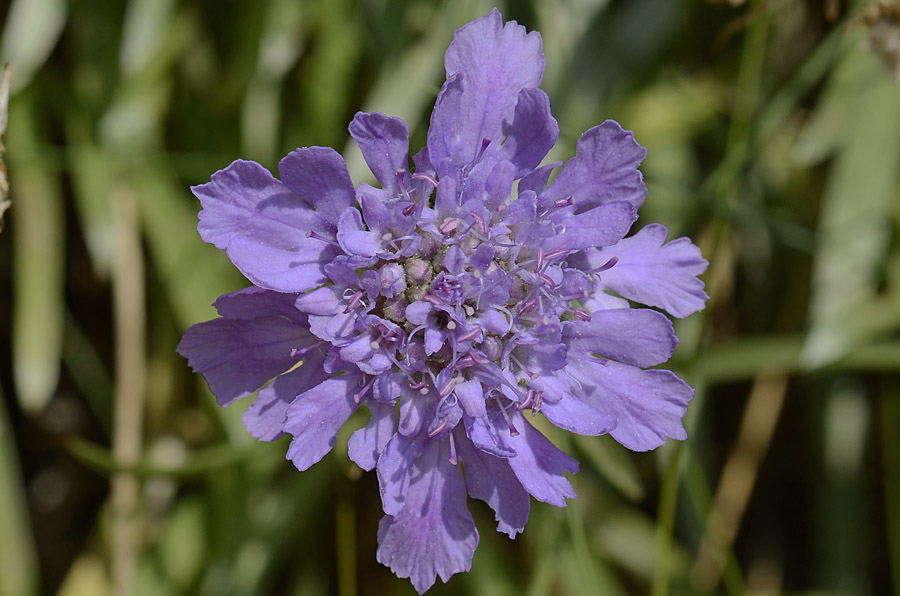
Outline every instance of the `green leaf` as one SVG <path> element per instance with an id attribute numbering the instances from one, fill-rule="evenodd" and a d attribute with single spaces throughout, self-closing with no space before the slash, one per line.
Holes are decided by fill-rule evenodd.
<path id="1" fill-rule="evenodd" d="M 53 160 L 44 150 L 31 98 L 21 94 L 11 102 L 7 138 L 11 188 L 14 249 L 13 259 L 14 277 L 13 312 L 13 368 L 18 400 L 24 410 L 33 413 L 41 411 L 53 396 L 57 386 L 62 348 L 64 300 L 64 217 L 61 193 Z"/>
<path id="2" fill-rule="evenodd" d="M 644 498 L 645 492 L 638 470 L 626 449 L 620 445 L 611 436 L 589 437 L 574 435 L 575 445 L 588 457 L 589 461 L 598 473 L 606 479 L 614 487 L 631 501 L 639 501 Z"/>

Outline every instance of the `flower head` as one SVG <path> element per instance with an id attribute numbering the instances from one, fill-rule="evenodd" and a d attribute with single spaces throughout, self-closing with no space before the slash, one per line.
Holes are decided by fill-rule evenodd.
<path id="1" fill-rule="evenodd" d="M 563 164 L 539 165 L 557 141 L 558 128 L 540 85 L 544 66 L 540 35 L 503 19 L 497 9 L 458 30 L 445 58 L 447 77 L 435 104 L 425 148 L 408 164 L 408 129 L 401 120 L 376 113 L 358 113 L 348 127 L 381 187 L 353 186 L 342 157 L 329 147 L 300 148 L 281 159 L 278 180 L 255 162 L 236 161 L 193 190 L 202 203 L 199 230 L 203 239 L 221 248 L 254 285 L 217 300 L 220 318 L 190 327 L 178 349 L 206 379 L 222 406 L 259 391 L 243 419 L 251 434 L 263 441 L 293 435 L 287 456 L 302 471 L 320 460 L 333 446 L 339 429 L 360 405 L 367 407 L 372 419 L 349 438 L 349 457 L 365 470 L 377 469 L 385 515 L 379 527 L 377 558 L 422 593 L 436 581 L 468 569 L 479 538 L 465 495 L 486 501 L 496 513 L 497 529 L 513 537 L 526 526 L 531 498 L 562 507 L 575 493 L 565 474 L 577 472 L 578 463 L 553 445 L 528 419 L 540 413 L 558 427 L 584 435 L 610 434 L 629 449 L 645 451 L 686 435 L 681 421 L 694 391 L 669 370 L 648 369 L 669 359 L 677 342 L 669 319 L 656 310 L 629 307 L 631 299 L 683 317 L 702 308 L 707 297 L 697 276 L 707 268 L 696 247 L 685 237 L 666 243 L 667 228 L 653 223 L 626 239 L 646 192 L 638 166 L 646 153 L 616 122 L 606 121 L 581 135 L 573 158 Z"/>

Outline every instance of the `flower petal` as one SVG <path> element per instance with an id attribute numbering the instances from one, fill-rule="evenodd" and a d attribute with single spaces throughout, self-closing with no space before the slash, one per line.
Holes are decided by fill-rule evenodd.
<path id="1" fill-rule="evenodd" d="M 345 163 L 340 154 L 330 147 L 304 147 L 293 151 L 279 161 L 279 174 L 285 186 L 315 209 L 329 223 L 336 226 L 342 212 L 348 207 L 355 205 L 355 191 Z"/>
<path id="2" fill-rule="evenodd" d="M 399 190 L 397 170 L 408 170 L 409 130 L 401 118 L 388 117 L 378 112 L 370 113 L 358 112 L 350 123 L 349 132 L 361 150 L 366 162 L 384 189 L 396 194 Z"/>
<path id="3" fill-rule="evenodd" d="M 372 257 L 382 250 L 382 243 L 380 233 L 365 230 L 360 212 L 355 209 L 348 209 L 341 216 L 338 224 L 337 239 L 341 247 L 349 254 L 364 257 Z"/>
<path id="4" fill-rule="evenodd" d="M 592 312 L 590 321 L 573 321 L 564 328 L 564 336 L 571 350 L 586 354 L 595 353 L 602 357 L 639 367 L 655 366 L 669 360 L 677 343 L 673 325 L 665 315 L 649 309 L 632 309 L 624 308 Z"/>
<path id="5" fill-rule="evenodd" d="M 263 441 L 274 441 L 284 435 L 284 427 L 287 411 L 290 405 L 298 396 L 326 380 L 330 376 L 322 368 L 324 360 L 324 348 L 311 350 L 303 355 L 302 365 L 295 369 L 276 378 L 274 382 L 262 389 L 248 409 L 244 412 L 243 423 L 253 437 Z"/>
<path id="6" fill-rule="evenodd" d="M 286 455 L 301 472 L 322 459 L 333 447 L 339 429 L 359 405 L 352 396 L 359 386 L 362 375 L 350 373 L 342 376 L 331 378 L 299 395 L 287 410 L 284 431 L 294 436 Z"/>
<path id="7" fill-rule="evenodd" d="M 512 21 L 504 24 L 500 12 L 495 8 L 487 15 L 464 26 L 457 31 L 445 57 L 447 80 L 440 93 L 434 109 L 428 134 L 428 146 L 431 163 L 439 166 L 444 159 L 450 159 L 456 166 L 461 167 L 473 161 L 481 150 L 483 140 L 490 137 L 498 146 L 504 136 L 504 122 L 512 122 L 519 93 L 522 89 L 539 87 L 545 63 L 541 48 L 541 38 L 537 32 L 526 33 L 525 28 Z"/>
<path id="8" fill-rule="evenodd" d="M 594 408 L 608 414 L 616 419 L 617 425 L 610 433 L 618 442 L 635 451 L 647 451 L 662 445 L 667 437 L 683 440 L 687 436 L 682 423 L 687 407 L 693 396 L 693 389 L 673 373 L 666 370 L 642 370 L 636 367 L 612 362 L 606 366 L 588 361 L 581 360 L 570 363 L 567 370 L 580 384 L 580 393 L 577 397 Z"/>
<path id="9" fill-rule="evenodd" d="M 608 120 L 586 131 L 579 139 L 576 146 L 576 156 L 565 163 L 552 183 L 540 197 L 542 206 L 549 209 L 556 200 L 574 197 L 577 208 L 582 210 L 613 201 L 628 201 L 636 208 L 640 207 L 646 195 L 646 190 L 641 173 L 637 168 L 646 155 L 646 150 L 635 142 L 632 131 L 624 131 L 616 121 Z"/>
<path id="10" fill-rule="evenodd" d="M 664 225 L 650 224 L 631 237 L 624 239 L 616 245 L 587 253 L 588 265 L 598 268 L 615 256 L 618 260 L 614 266 L 601 274 L 601 285 L 629 299 L 664 309 L 677 317 L 685 317 L 704 308 L 708 296 L 704 290 L 704 283 L 696 277 L 706 270 L 708 262 L 701 257 L 699 249 L 687 238 L 682 237 L 664 244 L 668 231 Z"/>
<path id="11" fill-rule="evenodd" d="M 501 152 L 504 157 L 513 163 L 516 168 L 516 178 L 520 178 L 534 170 L 554 146 L 559 136 L 558 124 L 551 114 L 549 98 L 543 90 L 535 88 L 527 88 L 519 91 L 512 124 Z"/>
<path id="12" fill-rule="evenodd" d="M 578 462 L 554 446 L 541 432 L 536 429 L 518 412 L 513 412 L 511 416 L 514 425 L 520 434 L 509 438 L 509 443 L 518 455 L 508 459 L 510 466 L 525 490 L 539 501 L 562 507 L 566 505 L 565 498 L 575 498 L 576 494 L 570 483 L 564 476 L 564 472 L 574 473 L 578 471 Z"/>
<path id="13" fill-rule="evenodd" d="M 371 420 L 365 427 L 355 431 L 348 441 L 348 457 L 364 470 L 369 471 L 375 467 L 381 454 L 391 438 L 397 431 L 397 414 L 394 406 L 369 400 L 367 406 L 371 413 Z"/>
<path id="14" fill-rule="evenodd" d="M 203 375 L 220 405 L 227 406 L 235 400 L 250 395 L 271 379 L 288 370 L 298 361 L 298 357 L 292 355 L 293 350 L 313 343 L 312 337 L 307 329 L 279 316 L 250 319 L 230 319 L 220 318 L 194 325 L 187 330 L 177 348 L 178 353 L 185 357 L 194 371 Z"/>
<path id="15" fill-rule="evenodd" d="M 454 392 L 457 397 L 464 412 L 469 416 L 476 418 L 480 418 L 486 414 L 484 393 L 480 382 L 476 380 L 471 380 L 455 384 Z"/>
<path id="16" fill-rule="evenodd" d="M 282 292 L 302 292 L 323 284 L 328 279 L 323 268 L 338 252 L 333 246 L 315 239 L 305 237 L 297 240 L 293 247 L 287 250 L 249 239 L 237 237 L 230 241 L 226 252 L 233 263 L 251 282 L 260 287 Z"/>
<path id="17" fill-rule="evenodd" d="M 449 441 L 427 441 L 413 468 L 404 506 L 396 515 L 386 515 L 379 523 L 377 560 L 388 567 L 400 578 L 408 577 L 420 595 L 433 585 L 437 575 L 446 583 L 453 574 L 469 570 L 479 537 L 472 517 L 466 506 L 466 491 L 461 470 L 458 465 L 451 465 Z"/>
<path id="18" fill-rule="evenodd" d="M 456 436 L 456 445 L 465 467 L 465 479 L 469 495 L 474 498 L 483 500 L 494 510 L 498 524 L 497 529 L 512 538 L 518 533 L 523 531 L 530 512 L 530 498 L 513 472 L 507 459 L 494 456 L 484 452 L 471 444 L 458 430 Z"/>
<path id="19" fill-rule="evenodd" d="M 327 230 L 326 222 L 259 164 L 249 161 L 238 160 L 212 175 L 210 183 L 192 187 L 192 192 L 201 200 L 202 207 L 198 229 L 203 239 L 226 251 L 240 271 L 256 285 L 283 292 L 293 292 L 311 289 L 325 280 L 323 266 L 336 254 L 330 245 L 306 236 L 309 230 Z"/>
<path id="20" fill-rule="evenodd" d="M 564 231 L 549 239 L 543 245 L 545 251 L 560 249 L 574 251 L 613 245 L 621 240 L 638 218 L 635 206 L 625 201 L 612 201 L 584 212 L 559 214 L 553 220 L 564 225 Z"/>
<path id="21" fill-rule="evenodd" d="M 389 515 L 396 515 L 400 513 L 405 503 L 413 465 L 423 445 L 427 438 L 423 432 L 411 437 L 398 433 L 391 438 L 379 457 L 377 465 L 377 472 L 382 500 L 383 510 Z"/>
<path id="22" fill-rule="evenodd" d="M 305 238 L 308 230 L 323 227 L 322 219 L 259 163 L 243 160 L 236 160 L 227 167 L 214 173 L 208 183 L 191 187 L 192 192 L 201 202 L 203 208 L 200 213 L 198 229 L 203 240 L 213 244 L 218 248 L 225 249 L 232 239 L 240 237 L 261 242 L 269 242 L 272 246 L 287 249 L 300 239 Z"/>
<path id="23" fill-rule="evenodd" d="M 256 286 L 252 286 L 220 296 L 214 304 L 217 311 L 222 317 L 233 319 L 252 319 L 260 317 L 283 316 L 303 326 L 307 326 L 307 318 L 305 314 L 297 310 L 293 305 L 298 295 L 291 293 L 285 293 L 267 290 Z"/>

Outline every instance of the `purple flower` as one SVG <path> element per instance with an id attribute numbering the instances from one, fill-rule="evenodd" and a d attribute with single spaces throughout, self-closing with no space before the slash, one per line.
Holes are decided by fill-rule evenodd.
<path id="1" fill-rule="evenodd" d="M 569 162 L 538 167 L 559 136 L 546 93 L 539 89 L 545 63 L 539 34 L 502 19 L 497 10 L 459 29 L 445 57 L 447 79 L 436 101 L 425 148 L 413 157 L 414 174 L 408 164 L 408 129 L 401 120 L 376 113 L 358 113 L 348 128 L 381 186 L 353 185 L 342 157 L 329 147 L 298 148 L 279 162 L 280 181 L 257 163 L 238 160 L 193 190 L 202 203 L 199 230 L 203 239 L 223 249 L 254 286 L 222 297 L 215 303 L 221 317 L 189 328 L 177 349 L 205 379 L 222 406 L 259 391 L 243 420 L 253 436 L 265 441 L 293 435 L 287 456 L 302 471 L 331 451 L 341 425 L 363 404 L 372 418 L 349 439 L 349 457 L 365 470 L 377 469 L 385 515 L 379 526 L 377 558 L 422 593 L 436 581 L 469 569 L 479 536 L 466 503 L 467 495 L 486 501 L 496 513 L 497 529 L 513 538 L 527 523 L 531 497 L 560 507 L 576 495 L 565 474 L 577 472 L 578 463 L 557 448 L 528 421 L 540 412 L 557 427 L 587 436 L 609 433 L 628 448 L 642 452 L 686 435 L 681 421 L 694 391 L 670 371 L 649 369 L 668 360 L 677 342 L 670 319 L 656 310 L 630 307 L 632 300 L 684 317 L 703 308 L 707 297 L 697 277 L 708 265 L 685 237 L 666 243 L 667 228 L 653 223 L 626 239 L 646 192 L 638 166 L 646 153 L 617 123 L 609 120 L 583 133 Z"/>

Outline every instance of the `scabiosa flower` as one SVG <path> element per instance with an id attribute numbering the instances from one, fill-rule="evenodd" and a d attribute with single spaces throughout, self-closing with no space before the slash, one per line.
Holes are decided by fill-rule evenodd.
<path id="1" fill-rule="evenodd" d="M 496 514 L 497 529 L 513 538 L 527 523 L 531 497 L 560 507 L 576 495 L 565 474 L 577 472 L 578 462 L 554 446 L 528 419 L 540 413 L 558 427 L 588 436 L 609 433 L 625 446 L 641 452 L 686 435 L 681 421 L 694 391 L 669 370 L 648 369 L 668 360 L 677 342 L 670 320 L 656 310 L 630 307 L 633 300 L 683 317 L 702 308 L 707 297 L 697 277 L 708 265 L 686 237 L 666 243 L 667 228 L 653 223 L 626 239 L 646 192 L 638 167 L 646 151 L 613 120 L 584 132 L 570 161 L 539 166 L 559 136 L 547 96 L 539 87 L 545 63 L 539 34 L 502 18 L 497 10 L 458 29 L 445 57 L 447 78 L 436 101 L 425 146 L 408 165 L 408 130 L 403 121 L 377 113 L 358 113 L 348 128 L 381 186 L 353 185 L 342 157 L 331 148 L 309 147 L 290 152 L 279 164 L 280 181 L 257 163 L 238 160 L 193 190 L 201 202 L 199 230 L 204 240 L 222 248 L 253 286 L 221 297 L 215 304 L 221 317 L 189 328 L 177 349 L 205 379 L 222 406 L 258 391 L 243 419 L 252 436 L 268 441 L 292 434 L 287 456 L 302 471 L 331 451 L 341 426 L 364 404 L 372 419 L 349 438 L 349 457 L 365 470 L 377 469 L 384 515 L 379 527 L 377 559 L 424 593 L 435 581 L 469 569 L 479 537 L 465 495 L 486 501 Z"/>

